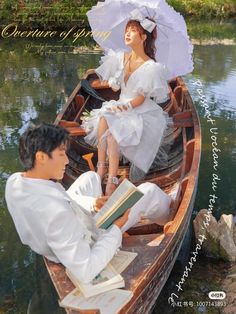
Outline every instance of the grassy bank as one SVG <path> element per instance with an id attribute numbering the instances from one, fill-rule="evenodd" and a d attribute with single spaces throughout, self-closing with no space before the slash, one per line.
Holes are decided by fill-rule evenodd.
<path id="1" fill-rule="evenodd" d="M 227 39 L 235 41 L 236 37 L 236 27 L 235 23 L 226 23 L 228 22 L 219 23 L 218 21 L 214 20 L 210 22 L 204 21 L 194 21 L 190 19 L 186 19 L 188 32 L 190 37 L 190 38 L 198 40 L 212 40 L 216 39 L 220 40 Z"/>
<path id="2" fill-rule="evenodd" d="M 234 0 L 178 0 L 167 0 L 167 2 L 175 8 L 179 12 L 186 17 L 190 17 L 196 19 L 202 19 L 206 20 L 211 19 L 223 19 L 236 18 L 236 1 Z"/>
<path id="3" fill-rule="evenodd" d="M 50 29 L 61 28 L 70 28 L 76 24 L 82 27 L 88 26 L 86 15 L 86 13 L 91 7 L 97 3 L 97 0 L 46 0 L 42 1 L 36 0 L 1 0 L 0 5 L 0 26 L 7 25 L 14 22 L 24 26 L 26 28 L 37 28 L 37 27 Z M 230 18 L 236 17 L 236 0 L 231 0 L 166 0 L 169 4 L 186 17 L 190 17 L 194 19 L 203 19 L 208 20 L 214 18 L 224 20 Z"/>

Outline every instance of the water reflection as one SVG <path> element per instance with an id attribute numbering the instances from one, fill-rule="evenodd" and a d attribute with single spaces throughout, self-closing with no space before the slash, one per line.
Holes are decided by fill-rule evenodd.
<path id="1" fill-rule="evenodd" d="M 188 76 L 187 80 L 190 91 L 200 114 L 203 134 L 203 157 L 201 163 L 199 182 L 199 188 L 195 207 L 197 212 L 201 208 L 207 208 L 209 196 L 212 191 L 212 175 L 214 171 L 212 166 L 213 162 L 212 151 L 212 140 L 210 132 L 211 125 L 209 125 L 205 116 L 205 110 L 201 103 L 197 86 L 195 81 L 200 80 L 202 87 L 202 93 L 206 98 L 206 102 L 212 117 L 215 121 L 215 126 L 217 129 L 217 147 L 221 150 L 218 161 L 219 165 L 217 173 L 221 180 L 218 185 L 216 193 L 218 198 L 214 213 L 218 218 L 222 212 L 235 214 L 236 204 L 236 198 L 234 195 L 234 191 L 236 183 L 236 178 L 232 174 L 236 169 L 235 151 L 236 149 L 236 125 L 235 121 L 236 113 L 236 46 L 230 46 L 217 45 L 213 46 L 195 46 L 194 54 L 195 62 L 195 68 L 193 74 Z"/>
<path id="2" fill-rule="evenodd" d="M 231 74 L 235 75 L 236 67 L 236 53 L 235 46 L 213 45 L 206 45 L 204 46 L 195 46 L 194 57 L 194 69 L 195 67 L 194 73 L 200 75 L 202 80 L 211 84 L 222 82 L 224 82 Z"/>
<path id="3" fill-rule="evenodd" d="M 7 42 L 2 40 L 0 48 L 0 67 L 1 71 L 0 90 L 0 203 L 0 267 L 1 271 L 0 278 L 0 313 L 46 313 L 62 313 L 57 304 L 57 297 L 52 298 L 52 287 L 41 259 L 37 259 L 33 253 L 26 247 L 22 246 L 18 237 L 11 219 L 7 211 L 4 199 L 4 189 L 6 180 L 10 174 L 21 169 L 18 159 L 17 149 L 19 136 L 31 121 L 35 123 L 42 121 L 53 122 L 57 111 L 61 108 L 79 80 L 78 73 L 84 73 L 87 68 L 92 68 L 98 63 L 99 55 L 82 55 L 66 54 L 42 56 L 33 54 L 25 54 L 24 49 L 25 41 Z"/>
<path id="4" fill-rule="evenodd" d="M 41 121 L 53 122 L 57 111 L 61 108 L 86 69 L 95 67 L 98 63 L 99 55 L 91 54 L 78 55 L 70 54 L 39 55 L 26 53 L 24 47 L 28 42 L 21 40 L 7 42 L 1 40 L 0 47 L 0 67 L 1 71 L 0 84 L 0 234 L 0 313 L 26 313 L 28 308 L 28 313 L 60 313 L 61 311 L 56 305 L 57 301 L 50 282 L 45 271 L 41 258 L 37 258 L 27 247 L 22 246 L 6 208 L 4 200 L 4 188 L 7 177 L 12 173 L 21 169 L 17 155 L 17 145 L 19 136 L 25 129 L 30 121 L 36 122 Z M 236 76 L 236 46 L 196 46 L 194 51 L 195 65 L 194 74 L 185 77 L 201 118 L 203 134 L 203 154 L 199 182 L 199 186 L 195 210 L 206 207 L 208 203 L 208 196 L 211 190 L 211 181 L 212 169 L 208 166 L 212 164 L 211 141 L 209 131 L 209 125 L 204 117 L 204 109 L 201 105 L 195 82 L 200 78 L 203 91 L 206 96 L 212 116 L 215 120 L 219 131 L 218 144 L 221 150 L 219 165 L 219 175 L 221 179 L 219 184 L 216 214 L 233 212 L 236 206 L 235 190 L 236 178 L 232 175 L 236 170 L 236 126 L 235 122 L 236 104 L 236 92 L 235 88 Z"/>

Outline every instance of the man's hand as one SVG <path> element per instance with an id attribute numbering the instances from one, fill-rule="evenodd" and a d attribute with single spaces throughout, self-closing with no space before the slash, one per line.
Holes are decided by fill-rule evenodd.
<path id="1" fill-rule="evenodd" d="M 128 219 L 128 218 L 131 208 L 129 209 L 119 218 L 112 223 L 114 224 L 121 229 L 121 227 L 123 227 L 127 221 Z"/>
<path id="2" fill-rule="evenodd" d="M 109 196 L 102 196 L 100 197 L 95 200 L 94 209 L 97 213 L 106 202 L 108 200 Z"/>

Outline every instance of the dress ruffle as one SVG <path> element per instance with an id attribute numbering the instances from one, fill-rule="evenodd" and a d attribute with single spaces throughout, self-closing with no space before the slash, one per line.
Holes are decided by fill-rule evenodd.
<path id="1" fill-rule="evenodd" d="M 122 78 L 121 78 L 123 71 L 122 63 L 122 59 L 123 53 L 120 51 L 114 52 L 114 51 L 110 49 L 107 55 L 106 55 L 101 58 L 100 65 L 95 71 L 98 75 L 101 80 L 107 80 L 110 87 L 114 89 L 120 89 L 121 85 L 121 82 Z"/>
<path id="2" fill-rule="evenodd" d="M 169 88 L 167 83 L 168 75 L 168 71 L 164 66 L 159 63 L 155 63 L 153 60 L 145 65 L 144 66 L 142 70 L 142 80 L 137 81 L 136 86 L 135 84 L 134 91 L 135 93 L 144 95 L 146 97 L 151 98 L 149 97 L 154 97 L 156 102 L 159 103 L 163 102 L 168 99 Z"/>

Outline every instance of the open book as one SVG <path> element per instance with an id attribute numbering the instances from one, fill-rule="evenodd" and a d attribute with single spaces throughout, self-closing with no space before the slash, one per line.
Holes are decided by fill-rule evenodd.
<path id="1" fill-rule="evenodd" d="M 99 310 L 101 314 L 113 314 L 117 313 L 129 302 L 133 295 L 131 291 L 121 289 L 117 289 L 100 294 L 89 298 L 85 298 L 77 288 L 76 288 L 68 294 L 63 300 L 59 301 L 59 304 L 61 307 L 68 308 L 79 311 L 88 310 Z"/>
<path id="2" fill-rule="evenodd" d="M 87 284 L 80 282 L 67 268 L 66 273 L 67 275 L 75 286 L 79 289 L 86 298 L 99 294 L 106 291 L 118 288 L 121 288 L 125 286 L 125 283 L 123 277 L 115 271 L 115 270 L 109 263 L 106 268 L 98 275 L 94 278 L 92 282 Z"/>
<path id="3" fill-rule="evenodd" d="M 69 308 L 75 310 L 92 310 L 96 309 L 100 311 L 101 314 L 113 314 L 117 313 L 129 302 L 133 295 L 132 291 L 129 291 L 121 289 L 114 289 L 115 283 L 117 279 L 117 286 L 119 282 L 119 278 L 113 279 L 112 284 L 108 284 L 108 282 L 95 283 L 96 287 L 94 289 L 94 282 L 90 284 L 85 285 L 78 282 L 78 280 L 74 278 L 74 276 L 70 274 L 70 277 L 76 288 L 67 295 L 63 300 L 59 301 L 59 305 L 65 308 Z M 109 270 L 114 272 L 115 277 L 124 271 L 130 263 L 134 260 L 137 255 L 137 253 L 125 251 L 118 251 L 105 269 L 109 268 Z M 96 292 L 96 294 L 89 297 L 85 297 L 84 292 L 82 293 L 81 286 L 83 290 L 90 291 Z M 91 295 L 91 292 L 88 294 Z"/>
<path id="4" fill-rule="evenodd" d="M 108 200 L 104 205 L 94 217 L 97 227 L 101 228 L 106 229 L 118 218 L 123 215 L 125 211 L 134 205 L 144 194 L 134 185 L 128 180 L 124 179 L 118 187 L 112 194 Z"/>
<path id="5" fill-rule="evenodd" d="M 128 267 L 138 254 L 134 252 L 119 250 L 112 259 L 109 264 L 116 270 L 116 272 L 120 274 Z"/>
<path id="6" fill-rule="evenodd" d="M 94 279 L 91 283 L 86 284 L 82 283 L 66 268 L 66 273 L 72 282 L 81 292 L 83 296 L 87 298 L 111 290 L 124 287 L 125 283 L 123 277 L 120 275 L 134 259 L 137 255 L 137 253 L 130 252 L 124 251 L 119 251 L 101 273 L 97 276 Z"/>

